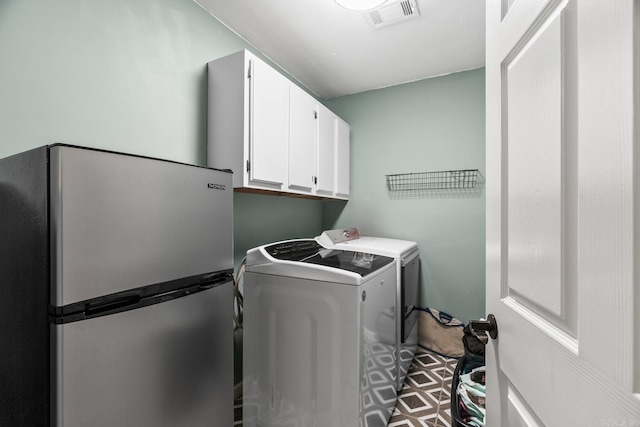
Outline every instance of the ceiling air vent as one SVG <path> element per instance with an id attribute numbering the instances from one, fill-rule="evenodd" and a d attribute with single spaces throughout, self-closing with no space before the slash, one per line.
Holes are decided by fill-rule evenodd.
<path id="1" fill-rule="evenodd" d="M 419 16 L 419 11 L 417 5 L 416 0 L 394 0 L 385 2 L 383 6 L 363 13 L 367 21 L 375 29 L 384 27 L 401 22 L 414 17 Z"/>

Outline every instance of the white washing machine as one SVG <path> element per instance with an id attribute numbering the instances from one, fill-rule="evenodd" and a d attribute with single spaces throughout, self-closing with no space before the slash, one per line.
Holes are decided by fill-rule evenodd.
<path id="1" fill-rule="evenodd" d="M 248 250 L 244 277 L 243 368 L 243 426 L 248 427 L 298 427 L 302 426 L 343 427 L 348 426 L 385 427 L 396 404 L 397 367 L 395 358 L 397 342 L 396 327 L 396 272 L 394 258 L 359 252 L 325 249 L 313 239 L 280 242 Z"/>
<path id="2" fill-rule="evenodd" d="M 401 390 L 418 345 L 418 310 L 420 306 L 419 269 L 419 250 L 416 242 L 404 240 L 376 237 L 360 236 L 357 228 L 326 230 L 315 239 L 324 247 L 345 250 L 365 252 L 390 257 L 396 259 L 397 288 L 396 293 L 397 307 L 396 331 L 399 338 L 396 350 L 396 359 L 398 375 L 396 387 L 397 391 Z"/>

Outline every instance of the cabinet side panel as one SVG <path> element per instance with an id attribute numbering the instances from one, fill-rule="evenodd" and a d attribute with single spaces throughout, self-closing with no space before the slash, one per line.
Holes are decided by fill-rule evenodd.
<path id="1" fill-rule="evenodd" d="M 242 153 L 247 151 L 248 138 L 247 140 L 245 122 L 247 118 L 247 104 L 248 100 L 247 81 L 246 52 L 242 51 L 208 63 L 208 107 L 207 138 L 207 166 L 222 169 L 230 169 L 234 172 L 233 183 L 234 187 L 242 187 L 245 174 L 245 158 Z"/>
<path id="2" fill-rule="evenodd" d="M 47 307 L 48 253 L 47 233 L 48 229 L 47 148 L 43 147 L 0 160 L 0 324 L 2 328 L 0 335 L 0 382 L 2 386 L 0 402 L 0 426 L 48 426 L 49 408 L 49 337 Z"/>

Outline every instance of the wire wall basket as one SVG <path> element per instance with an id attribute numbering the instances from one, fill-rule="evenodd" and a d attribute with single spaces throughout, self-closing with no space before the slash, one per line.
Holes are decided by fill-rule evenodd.
<path id="1" fill-rule="evenodd" d="M 478 169 L 468 169 L 466 170 L 456 170 L 442 171 L 386 175 L 387 187 L 389 191 L 439 190 L 474 190 L 477 184 L 479 171 Z"/>

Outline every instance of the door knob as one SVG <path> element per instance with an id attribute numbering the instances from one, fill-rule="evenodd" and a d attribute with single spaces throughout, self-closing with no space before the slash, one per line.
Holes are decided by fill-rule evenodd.
<path id="1" fill-rule="evenodd" d="M 474 334 L 485 346 L 488 342 L 487 332 L 492 339 L 496 339 L 498 335 L 498 331 L 497 324 L 494 314 L 489 314 L 486 320 L 473 320 L 469 321 L 469 326 L 471 330 Z"/>

